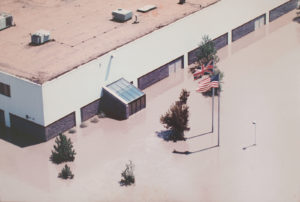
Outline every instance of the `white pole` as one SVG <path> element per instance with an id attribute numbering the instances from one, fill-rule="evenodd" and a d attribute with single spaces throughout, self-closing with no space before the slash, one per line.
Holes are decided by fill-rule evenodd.
<path id="1" fill-rule="evenodd" d="M 218 146 L 220 146 L 220 101 L 221 91 L 219 91 L 218 98 Z M 220 72 L 218 76 L 219 78 L 218 77 L 219 87 L 220 85 Z"/>
<path id="2" fill-rule="evenodd" d="M 256 147 L 256 122 L 254 120 L 252 123 L 254 126 L 254 134 L 255 138 L 254 136 L 255 139 L 254 144 Z"/>
<path id="3" fill-rule="evenodd" d="M 214 91 L 215 92 L 213 87 L 212 92 L 213 93 L 212 100 L 212 134 L 214 131 L 214 93 L 215 95 Z"/>
<path id="4" fill-rule="evenodd" d="M 106 72 L 105 79 L 105 81 L 107 81 L 110 73 L 110 70 L 113 57 L 114 59 L 114 54 L 112 53 L 110 57 Z"/>

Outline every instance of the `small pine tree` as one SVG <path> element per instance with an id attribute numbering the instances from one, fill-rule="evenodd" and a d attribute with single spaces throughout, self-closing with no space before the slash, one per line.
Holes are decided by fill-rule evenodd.
<path id="1" fill-rule="evenodd" d="M 189 108 L 186 104 L 190 93 L 184 89 L 183 89 L 181 93 L 178 101 L 171 105 L 170 109 L 163 115 L 160 117 L 160 121 L 164 126 L 165 128 L 170 129 L 172 130 L 172 134 L 171 138 L 175 141 L 180 140 L 184 140 L 184 131 L 187 131 L 191 129 L 188 127 L 189 113 Z"/>
<path id="2" fill-rule="evenodd" d="M 135 177 L 133 172 L 134 170 L 134 165 L 131 160 L 130 162 L 129 160 L 129 164 L 126 164 L 126 166 L 125 170 L 121 173 L 121 177 L 124 178 L 119 182 L 121 186 L 127 186 L 135 183 Z"/>
<path id="3" fill-rule="evenodd" d="M 205 65 L 210 61 L 212 60 L 215 65 L 219 60 L 219 58 L 217 55 L 217 50 L 216 50 L 214 42 L 210 39 L 208 35 L 204 35 L 202 38 L 202 41 L 197 52 L 197 61 L 199 64 L 200 65 Z"/>
<path id="4" fill-rule="evenodd" d="M 51 153 L 50 159 L 51 161 L 57 164 L 64 162 L 70 161 L 74 161 L 75 157 L 76 154 L 74 149 L 73 148 L 72 141 L 64 135 L 63 134 L 59 134 L 59 135 L 55 140 L 56 145 L 54 145 L 54 150 L 52 150 L 52 155 Z"/>
<path id="5" fill-rule="evenodd" d="M 70 167 L 66 164 L 61 171 L 58 176 L 60 178 L 65 179 L 69 179 L 67 178 L 73 179 L 74 176 L 72 172 L 71 171 Z"/>

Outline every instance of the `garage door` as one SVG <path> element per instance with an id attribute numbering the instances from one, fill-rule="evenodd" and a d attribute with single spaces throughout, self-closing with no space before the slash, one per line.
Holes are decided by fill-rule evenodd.
<path id="1" fill-rule="evenodd" d="M 165 78 L 169 76 L 171 74 L 175 72 L 180 68 L 183 68 L 183 56 L 180 57 L 164 65 L 145 75 L 139 78 L 138 79 L 138 88 L 142 90 Z"/>
<path id="2" fill-rule="evenodd" d="M 5 126 L 5 122 L 4 111 L 0 109 L 0 127 L 4 127 Z"/>

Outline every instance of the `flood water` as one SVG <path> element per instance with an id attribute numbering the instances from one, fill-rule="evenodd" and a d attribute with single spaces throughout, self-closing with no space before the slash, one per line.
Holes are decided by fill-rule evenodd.
<path id="1" fill-rule="evenodd" d="M 200 151 L 217 144 L 218 98 L 215 96 L 214 133 L 200 135 L 211 131 L 212 123 L 212 100 L 195 92 L 197 85 L 187 70 L 183 70 L 146 89 L 147 99 L 147 107 L 124 121 L 118 121 L 106 118 L 100 119 L 98 123 L 87 122 L 88 128 L 77 128 L 75 134 L 65 133 L 72 139 L 77 154 L 74 162 L 68 164 L 76 177 L 72 180 L 63 181 L 56 177 L 64 164 L 57 166 L 48 161 L 55 140 L 22 148 L 0 139 L 0 201 L 198 201 L 246 202 L 287 201 L 300 201 L 300 145 L 299 127 L 300 121 L 300 71 L 299 67 L 300 44 L 300 25 L 292 20 L 296 13 L 292 12 L 274 22 L 220 50 L 218 54 L 221 59 L 218 66 L 225 74 L 220 103 L 220 147 Z M 190 107 L 190 131 L 186 132 L 187 141 L 175 142 L 166 142 L 156 134 L 164 129 L 159 121 L 160 117 L 178 97 L 182 88 L 190 89 L 191 93 L 188 103 Z M 130 159 L 135 165 L 136 185 L 129 187 L 120 187 L 118 182 L 121 178 L 120 174 Z M 251 121 L 256 121 L 256 146 L 243 150 L 243 147 L 254 144 L 255 138 L 255 126 Z M 172 153 L 174 149 L 178 151 L 190 151 L 189 155 Z"/>

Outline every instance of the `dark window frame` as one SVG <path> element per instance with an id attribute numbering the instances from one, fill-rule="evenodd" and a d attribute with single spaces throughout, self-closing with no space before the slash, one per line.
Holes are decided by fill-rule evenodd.
<path id="1" fill-rule="evenodd" d="M 145 108 L 146 101 L 145 96 L 142 96 L 141 99 L 141 108 Z"/>
<path id="2" fill-rule="evenodd" d="M 0 94 L 4 95 L 8 97 L 12 97 L 11 96 L 10 86 L 4 83 L 0 82 Z"/>
<path id="3" fill-rule="evenodd" d="M 140 111 L 141 109 L 141 98 L 140 98 L 136 100 L 136 105 L 137 111 Z"/>

